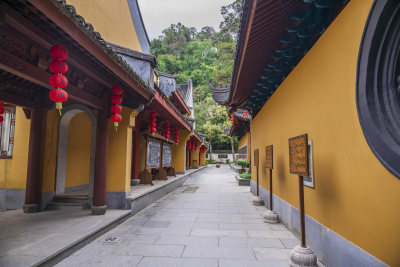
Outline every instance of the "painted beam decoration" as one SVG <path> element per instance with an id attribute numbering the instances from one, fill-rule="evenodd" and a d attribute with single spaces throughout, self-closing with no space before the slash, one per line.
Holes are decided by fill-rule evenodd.
<path id="1" fill-rule="evenodd" d="M 307 176 L 309 175 L 308 160 L 308 148 L 307 146 L 308 142 L 308 138 L 307 134 L 306 134 L 298 136 L 289 139 L 289 155 L 290 173 L 295 174 L 302 176 Z"/>
<path id="2" fill-rule="evenodd" d="M 273 169 L 273 145 L 269 145 L 271 146 L 267 146 L 265 150 L 266 151 L 266 155 L 265 166 L 266 168 Z"/>

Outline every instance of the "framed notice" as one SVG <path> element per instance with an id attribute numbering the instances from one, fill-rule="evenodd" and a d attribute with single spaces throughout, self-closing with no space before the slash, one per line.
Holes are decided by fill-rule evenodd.
<path id="1" fill-rule="evenodd" d="M 273 145 L 269 145 L 271 146 L 267 146 L 265 150 L 266 151 L 266 155 L 265 166 L 266 168 L 273 169 Z"/>
<path id="2" fill-rule="evenodd" d="M 306 134 L 298 136 L 289 139 L 289 157 L 290 169 L 290 173 L 295 174 L 302 176 L 308 176 L 309 174 L 308 161 L 308 139 L 307 134 Z"/>
<path id="3" fill-rule="evenodd" d="M 258 167 L 259 165 L 259 149 L 255 149 L 254 152 L 254 166 Z"/>
<path id="4" fill-rule="evenodd" d="M 147 146 L 146 153 L 147 151 L 146 160 L 146 168 L 156 168 L 160 167 L 161 146 L 161 144 L 160 142 L 149 139 L 147 141 Z"/>
<path id="5" fill-rule="evenodd" d="M 162 162 L 162 166 L 165 167 L 173 166 L 172 165 L 172 145 L 171 145 L 164 143 L 163 144 Z"/>
<path id="6" fill-rule="evenodd" d="M 227 158 L 228 157 L 227 154 L 218 154 L 218 158 Z"/>
<path id="7" fill-rule="evenodd" d="M 303 177 L 303 181 L 304 185 L 309 187 L 314 188 L 314 181 L 313 164 L 313 158 L 312 145 L 312 141 L 310 140 L 308 140 L 308 157 L 309 171 L 309 175 Z"/>

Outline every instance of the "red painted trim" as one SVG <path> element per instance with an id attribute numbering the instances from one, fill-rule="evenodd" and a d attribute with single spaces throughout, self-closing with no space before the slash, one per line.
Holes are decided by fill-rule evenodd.
<path id="1" fill-rule="evenodd" d="M 189 114 L 189 115 L 191 114 L 190 111 L 178 93 L 176 91 L 172 93 L 171 99 L 172 101 L 177 102 L 177 107 L 182 109 L 184 110 L 183 114 Z"/>
<path id="2" fill-rule="evenodd" d="M 170 105 L 156 90 L 152 103 L 149 106 L 153 109 L 163 118 L 169 121 L 182 129 L 187 129 L 185 130 L 191 131 L 190 127 L 182 118 Z"/>

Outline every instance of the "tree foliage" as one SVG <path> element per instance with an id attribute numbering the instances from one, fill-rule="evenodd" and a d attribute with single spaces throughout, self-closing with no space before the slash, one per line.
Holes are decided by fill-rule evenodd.
<path id="1" fill-rule="evenodd" d="M 227 115 L 225 107 L 219 106 L 212 98 L 210 90 L 206 83 L 205 77 L 208 76 L 211 80 L 221 82 L 226 86 L 230 83 L 235 50 L 235 44 L 234 40 L 239 23 L 241 8 L 241 0 L 236 0 L 231 4 L 221 8 L 221 13 L 224 19 L 220 25 L 220 31 L 216 32 L 212 27 L 208 26 L 204 27 L 199 31 L 195 28 L 191 27 L 187 27 L 181 23 L 173 24 L 163 31 L 163 35 L 158 38 L 151 41 L 151 53 L 157 56 L 159 63 L 157 69 L 162 72 L 168 73 L 177 76 L 177 83 L 187 83 L 188 79 L 192 80 L 194 88 L 194 106 L 196 118 L 196 131 L 205 134 L 206 140 L 212 143 L 212 145 L 221 143 L 221 136 L 227 149 L 230 149 L 230 141 L 227 135 L 223 131 L 221 125 L 224 125 L 227 129 L 230 125 L 230 121 Z M 235 138 L 235 143 L 237 147 L 237 138 Z"/>

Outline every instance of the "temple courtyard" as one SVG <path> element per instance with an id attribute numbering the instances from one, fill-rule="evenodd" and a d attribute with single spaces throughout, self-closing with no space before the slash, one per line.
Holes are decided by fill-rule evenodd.
<path id="1" fill-rule="evenodd" d="M 60 262 L 55 266 L 192 266 L 288 266 L 291 248 L 300 243 L 282 224 L 271 225 L 263 222 L 262 215 L 266 208 L 251 205 L 252 195 L 249 191 L 249 187 L 238 186 L 233 172 L 226 164 L 217 169 L 214 164 L 190 175 L 183 187 L 181 187 L 125 221 Z"/>

